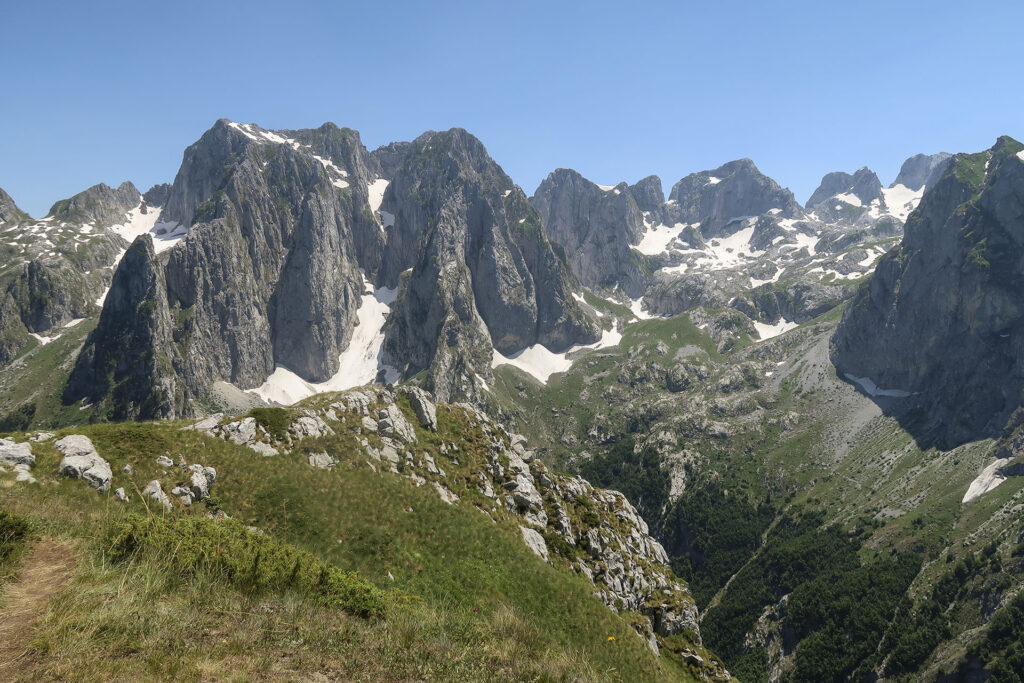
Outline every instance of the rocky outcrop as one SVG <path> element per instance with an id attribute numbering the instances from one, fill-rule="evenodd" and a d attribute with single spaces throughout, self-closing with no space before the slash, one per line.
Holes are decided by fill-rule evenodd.
<path id="1" fill-rule="evenodd" d="M 58 201 L 51 207 L 48 216 L 58 221 L 80 224 L 91 224 L 97 227 L 108 227 L 124 223 L 126 214 L 141 204 L 142 195 L 131 182 L 125 182 L 114 189 L 102 183 L 93 186 L 67 199 Z"/>
<path id="2" fill-rule="evenodd" d="M 948 446 L 998 431 L 1020 402 L 1024 384 L 1024 312 L 1020 297 L 1024 279 L 1024 145 L 1004 136 L 986 153 L 956 155 L 907 220 L 903 242 L 881 259 L 870 282 L 862 287 L 847 308 L 831 344 L 831 356 L 840 375 L 859 383 L 869 394 L 908 409 L 907 426 L 920 438 Z"/>
<path id="3" fill-rule="evenodd" d="M 600 334 L 571 297 L 574 281 L 566 263 L 546 239 L 538 216 L 523 193 L 488 155 L 481 142 L 462 129 L 422 135 L 409 147 L 384 196 L 381 211 L 393 216 L 380 276 L 384 286 L 398 287 L 398 297 L 385 328 L 383 363 L 397 368 L 404 379 L 425 371 L 422 385 L 443 400 L 459 397 L 476 397 L 481 390 L 475 376 L 491 378 L 492 347 L 507 355 L 538 343 L 558 352 L 574 344 L 595 342 Z"/>
<path id="4" fill-rule="evenodd" d="M 717 169 L 689 175 L 677 182 L 671 190 L 666 211 L 666 224 L 684 223 L 691 224 L 700 223 L 701 233 L 706 237 L 731 234 L 741 227 L 740 218 L 758 216 L 773 211 L 781 217 L 794 218 L 802 216 L 803 212 L 790 191 L 761 173 L 750 159 L 742 159 L 725 164 Z"/>
<path id="5" fill-rule="evenodd" d="M 582 284 L 592 288 L 611 288 L 617 285 L 633 297 L 643 295 L 647 280 L 630 245 L 638 243 L 645 229 L 643 211 L 633 197 L 631 189 L 621 183 L 613 188 L 604 189 L 572 170 L 558 169 L 550 174 L 539 186 L 530 201 L 537 210 L 549 238 L 563 248 L 575 274 Z M 661 191 L 657 178 L 657 189 L 648 184 L 639 183 L 645 205 L 651 205 Z M 653 209 L 660 213 L 661 202 Z"/>
<path id="6" fill-rule="evenodd" d="M 92 404 L 95 415 L 114 420 L 172 418 L 185 412 L 186 390 L 178 384 L 173 365 L 180 360 L 173 328 L 174 321 L 167 303 L 163 271 L 155 256 L 150 235 L 141 235 L 127 250 L 116 271 L 97 326 L 89 335 L 66 385 L 63 398 L 68 404 L 82 399 Z"/>
<path id="7" fill-rule="evenodd" d="M 902 165 L 899 173 L 891 186 L 903 185 L 909 189 L 916 191 L 926 187 L 931 187 L 941 178 L 952 155 L 948 153 L 939 153 L 931 155 L 917 154 L 907 159 Z"/>
<path id="8" fill-rule="evenodd" d="M 643 212 L 659 215 L 663 208 L 665 201 L 664 191 L 661 179 L 655 174 L 642 179 L 635 184 L 628 187 L 628 193 L 634 200 L 638 208 Z"/>
<path id="9" fill-rule="evenodd" d="M 12 466 L 21 465 L 34 466 L 35 462 L 35 458 L 29 443 L 18 443 L 8 439 L 0 438 L 0 465 Z"/>
<path id="10" fill-rule="evenodd" d="M 104 493 L 109 490 L 113 476 L 110 464 L 100 456 L 89 438 L 83 435 L 73 434 L 58 440 L 54 444 L 55 448 L 62 453 L 63 457 L 59 465 L 58 474 L 64 477 L 83 480 L 99 492 Z"/>
<path id="11" fill-rule="evenodd" d="M 170 183 L 162 183 L 153 186 L 143 194 L 143 200 L 149 209 L 163 207 L 166 203 L 170 195 L 171 187 Z"/>

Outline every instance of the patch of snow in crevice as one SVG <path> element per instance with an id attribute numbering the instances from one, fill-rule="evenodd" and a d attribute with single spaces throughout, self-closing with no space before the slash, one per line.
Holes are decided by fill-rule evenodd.
<path id="1" fill-rule="evenodd" d="M 594 344 L 573 346 L 561 353 L 556 353 L 549 350 L 541 344 L 536 344 L 515 353 L 511 356 L 505 356 L 496 350 L 493 351 L 491 367 L 495 368 L 501 365 L 511 365 L 529 374 L 545 385 L 552 374 L 568 371 L 575 359 L 567 358 L 572 354 L 585 350 L 595 350 L 618 345 L 622 338 L 622 334 L 616 330 L 604 330 L 600 340 Z"/>
<path id="2" fill-rule="evenodd" d="M 378 178 L 369 183 L 367 187 L 368 200 L 371 210 L 375 214 L 379 211 L 385 191 L 389 184 L 388 179 Z"/>
<path id="3" fill-rule="evenodd" d="M 607 192 L 614 190 L 616 186 L 614 185 L 605 185 L 597 184 L 595 183 L 602 191 Z"/>
<path id="4" fill-rule="evenodd" d="M 54 341 L 62 335 L 58 334 L 51 336 L 45 336 L 34 333 L 29 334 L 38 341 L 41 346 L 44 346 L 53 341 Z"/>
<path id="5" fill-rule="evenodd" d="M 911 392 L 895 389 L 884 389 L 877 386 L 874 381 L 866 377 L 858 377 L 844 373 L 846 378 L 858 384 L 867 393 L 873 397 L 907 398 L 912 395 Z"/>
<path id="6" fill-rule="evenodd" d="M 109 285 L 96 300 L 95 303 L 98 306 L 102 308 L 104 305 L 105 300 L 110 290 Z M 118 260 L 121 259 L 119 255 Z"/>
<path id="7" fill-rule="evenodd" d="M 69 328 L 73 327 L 77 325 L 87 318 L 76 318 L 69 321 L 62 326 L 65 328 Z"/>
<path id="8" fill-rule="evenodd" d="M 797 327 L 797 323 L 785 320 L 784 318 L 780 318 L 779 322 L 775 324 L 769 324 L 753 321 L 753 324 L 761 340 L 769 339 L 780 335 L 788 331 Z"/>
<path id="9" fill-rule="evenodd" d="M 750 276 L 751 287 L 754 288 L 765 284 L 778 282 L 785 269 L 783 268 L 779 268 L 776 264 L 776 270 L 772 278 L 765 280 L 761 280 Z"/>
<path id="10" fill-rule="evenodd" d="M 399 380 L 399 373 L 395 368 L 382 364 L 382 347 L 384 339 L 383 327 L 397 294 L 397 290 L 380 287 L 375 289 L 364 273 L 363 278 L 365 290 L 357 314 L 358 324 L 347 347 L 339 356 L 339 370 L 328 380 L 318 383 L 308 382 L 284 366 L 278 365 L 275 370 L 260 387 L 248 391 L 266 400 L 285 405 L 291 405 L 303 399 L 318 393 L 343 390 L 374 382 L 380 370 L 384 370 L 385 382 L 390 384 Z"/>
<path id="11" fill-rule="evenodd" d="M 867 257 L 859 262 L 857 263 L 861 267 L 870 267 L 878 258 L 880 256 L 886 254 L 885 249 L 877 248 L 877 252 L 875 249 L 870 250 Z"/>
<path id="12" fill-rule="evenodd" d="M 1024 149 L 1016 154 L 1016 157 L 1022 161 L 1023 163 L 1024 161 Z"/>
<path id="13" fill-rule="evenodd" d="M 629 307 L 631 311 L 638 319 L 643 320 L 650 319 L 656 317 L 642 309 L 643 297 L 638 298 L 629 300 L 631 301 Z"/>
<path id="14" fill-rule="evenodd" d="M 1007 478 L 1003 475 L 999 474 L 998 470 L 1009 463 L 1013 458 L 996 459 L 983 469 L 979 475 L 971 482 L 962 500 L 962 503 L 968 503 L 993 490 Z"/>
<path id="15" fill-rule="evenodd" d="M 717 184 L 720 183 L 722 179 L 712 176 L 710 176 L 708 180 L 705 184 L 705 186 L 712 186 Z"/>

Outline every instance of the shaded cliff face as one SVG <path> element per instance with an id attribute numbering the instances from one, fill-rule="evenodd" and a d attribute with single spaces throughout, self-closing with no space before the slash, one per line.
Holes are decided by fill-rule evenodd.
<path id="1" fill-rule="evenodd" d="M 645 229 L 643 211 L 660 211 L 663 199 L 658 178 L 647 179 L 630 188 L 623 183 L 606 189 L 588 180 L 574 170 L 558 169 L 550 174 L 540 185 L 530 201 L 539 214 L 548 237 L 563 248 L 575 274 L 585 286 L 593 288 L 611 288 L 618 285 L 631 296 L 640 296 L 646 288 L 646 280 L 630 247 L 639 241 Z M 643 204 L 654 208 L 642 209 L 633 196 L 633 191 L 639 191 Z"/>
<path id="2" fill-rule="evenodd" d="M 1024 288 L 1024 145 L 1004 136 L 988 152 L 953 156 L 941 178 L 926 192 L 917 210 L 908 218 L 902 243 L 883 257 L 870 281 L 862 286 L 847 309 L 831 344 L 831 356 L 841 376 L 870 379 L 867 387 L 896 407 L 908 410 L 908 420 L 916 422 L 918 438 L 949 446 L 997 432 L 1021 401 L 1024 390 L 1024 306 L 1020 294 Z"/>
<path id="3" fill-rule="evenodd" d="M 558 352 L 573 344 L 595 342 L 600 335 L 572 298 L 574 281 L 566 263 L 546 239 L 538 215 L 519 188 L 487 154 L 482 144 L 462 129 L 422 135 L 407 150 L 383 198 L 382 211 L 393 217 L 380 278 L 387 287 L 399 286 L 398 299 L 385 329 L 384 358 L 407 378 L 427 369 L 426 385 L 442 399 L 475 395 L 480 389 L 475 377 L 490 378 L 491 347 L 507 355 L 537 343 Z"/>
<path id="4" fill-rule="evenodd" d="M 174 374 L 173 364 L 178 358 L 173 336 L 173 319 L 167 302 L 163 270 L 157 259 L 149 235 L 143 235 L 135 240 L 122 259 L 116 271 L 97 326 L 88 337 L 65 388 L 64 399 L 67 404 L 82 400 L 93 405 L 93 414 L 99 418 L 116 420 L 173 418 L 181 415 L 184 398 Z"/>
<path id="5" fill-rule="evenodd" d="M 27 214 L 19 209 L 12 198 L 0 187 L 0 224 L 16 223 L 27 218 Z"/>
<path id="6" fill-rule="evenodd" d="M 742 226 L 741 218 L 761 215 L 774 210 L 776 215 L 786 218 L 800 217 L 803 213 L 791 192 L 760 172 L 749 158 L 730 162 L 714 170 L 688 175 L 675 184 L 670 193 L 665 223 L 700 223 L 701 233 L 706 237 L 732 234 Z"/>

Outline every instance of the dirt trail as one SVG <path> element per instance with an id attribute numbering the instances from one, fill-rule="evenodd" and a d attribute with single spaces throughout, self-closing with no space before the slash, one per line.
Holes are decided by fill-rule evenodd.
<path id="1" fill-rule="evenodd" d="M 35 543 L 23 560 L 18 577 L 0 589 L 0 680 L 12 680 L 24 674 L 25 656 L 32 634 L 32 625 L 44 614 L 48 601 L 70 581 L 78 559 L 72 545 L 51 539 L 44 539 Z"/>

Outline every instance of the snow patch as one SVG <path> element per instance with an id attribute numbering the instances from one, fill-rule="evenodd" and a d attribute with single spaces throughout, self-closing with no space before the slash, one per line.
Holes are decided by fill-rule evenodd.
<path id="1" fill-rule="evenodd" d="M 833 197 L 836 200 L 857 207 L 861 207 L 862 203 L 859 197 L 851 193 L 841 193 L 843 194 L 838 194 Z"/>
<path id="2" fill-rule="evenodd" d="M 882 191 L 885 203 L 889 214 L 904 222 L 908 216 L 918 205 L 926 187 L 923 187 L 917 191 L 912 190 L 901 184 L 898 184 L 891 188 L 883 188 Z"/>
<path id="3" fill-rule="evenodd" d="M 328 380 L 318 383 L 308 382 L 284 366 L 278 365 L 275 370 L 260 387 L 248 391 L 266 400 L 285 405 L 291 405 L 303 399 L 318 393 L 343 390 L 374 382 L 380 370 L 384 370 L 385 383 L 395 383 L 399 378 L 398 370 L 382 363 L 383 328 L 392 304 L 397 296 L 397 290 L 381 287 L 375 289 L 364 273 L 363 278 L 365 290 L 357 314 L 358 324 L 347 347 L 339 356 L 339 371 Z"/>
<path id="4" fill-rule="evenodd" d="M 1024 161 L 1024 149 L 1016 154 L 1016 157 L 1022 161 Z"/>
<path id="5" fill-rule="evenodd" d="M 76 318 L 71 320 L 63 325 L 64 328 L 69 328 L 73 327 L 77 325 L 87 318 Z"/>
<path id="6" fill-rule="evenodd" d="M 988 492 L 994 489 L 1008 478 L 998 473 L 998 470 L 1010 462 L 1013 458 L 1006 458 L 1002 459 L 998 459 L 986 466 L 976 478 L 970 484 L 962 500 L 962 503 L 967 503 L 978 498 Z"/>
<path id="7" fill-rule="evenodd" d="M 596 184 L 601 190 L 605 192 L 612 191 L 615 187 L 615 185 L 606 185 Z"/>
<path id="8" fill-rule="evenodd" d="M 644 296 L 636 299 L 632 299 L 629 308 L 638 319 L 643 320 L 650 319 L 654 317 L 653 315 L 643 310 L 642 305 Z"/>
<path id="9" fill-rule="evenodd" d="M 615 330 L 604 330 L 600 340 L 594 344 L 573 346 L 561 353 L 556 353 L 549 350 L 541 344 L 535 344 L 515 353 L 511 356 L 505 356 L 496 350 L 493 351 L 491 367 L 495 368 L 501 365 L 512 365 L 536 378 L 542 383 L 546 384 L 551 375 L 567 371 L 572 365 L 574 360 L 567 357 L 573 353 L 584 350 L 595 350 L 618 345 L 622 338 L 622 334 Z"/>
<path id="10" fill-rule="evenodd" d="M 656 255 L 665 252 L 669 244 L 678 237 L 687 226 L 685 223 L 678 223 L 671 227 L 663 225 L 659 225 L 651 227 L 641 236 L 641 240 L 634 248 L 641 253 L 645 255 Z"/>
<path id="11" fill-rule="evenodd" d="M 710 176 L 708 180 L 705 184 L 705 186 L 712 186 L 717 184 L 721 182 L 722 179 L 712 176 Z"/>
<path id="12" fill-rule="evenodd" d="M 52 336 L 45 336 L 34 333 L 29 334 L 38 341 L 41 346 L 44 346 L 49 343 L 59 338 L 60 334 Z"/>
<path id="13" fill-rule="evenodd" d="M 795 328 L 799 325 L 794 322 L 788 321 L 781 317 L 779 322 L 773 325 L 754 321 L 753 324 L 761 340 L 769 339 L 780 335 L 787 331 Z"/>

